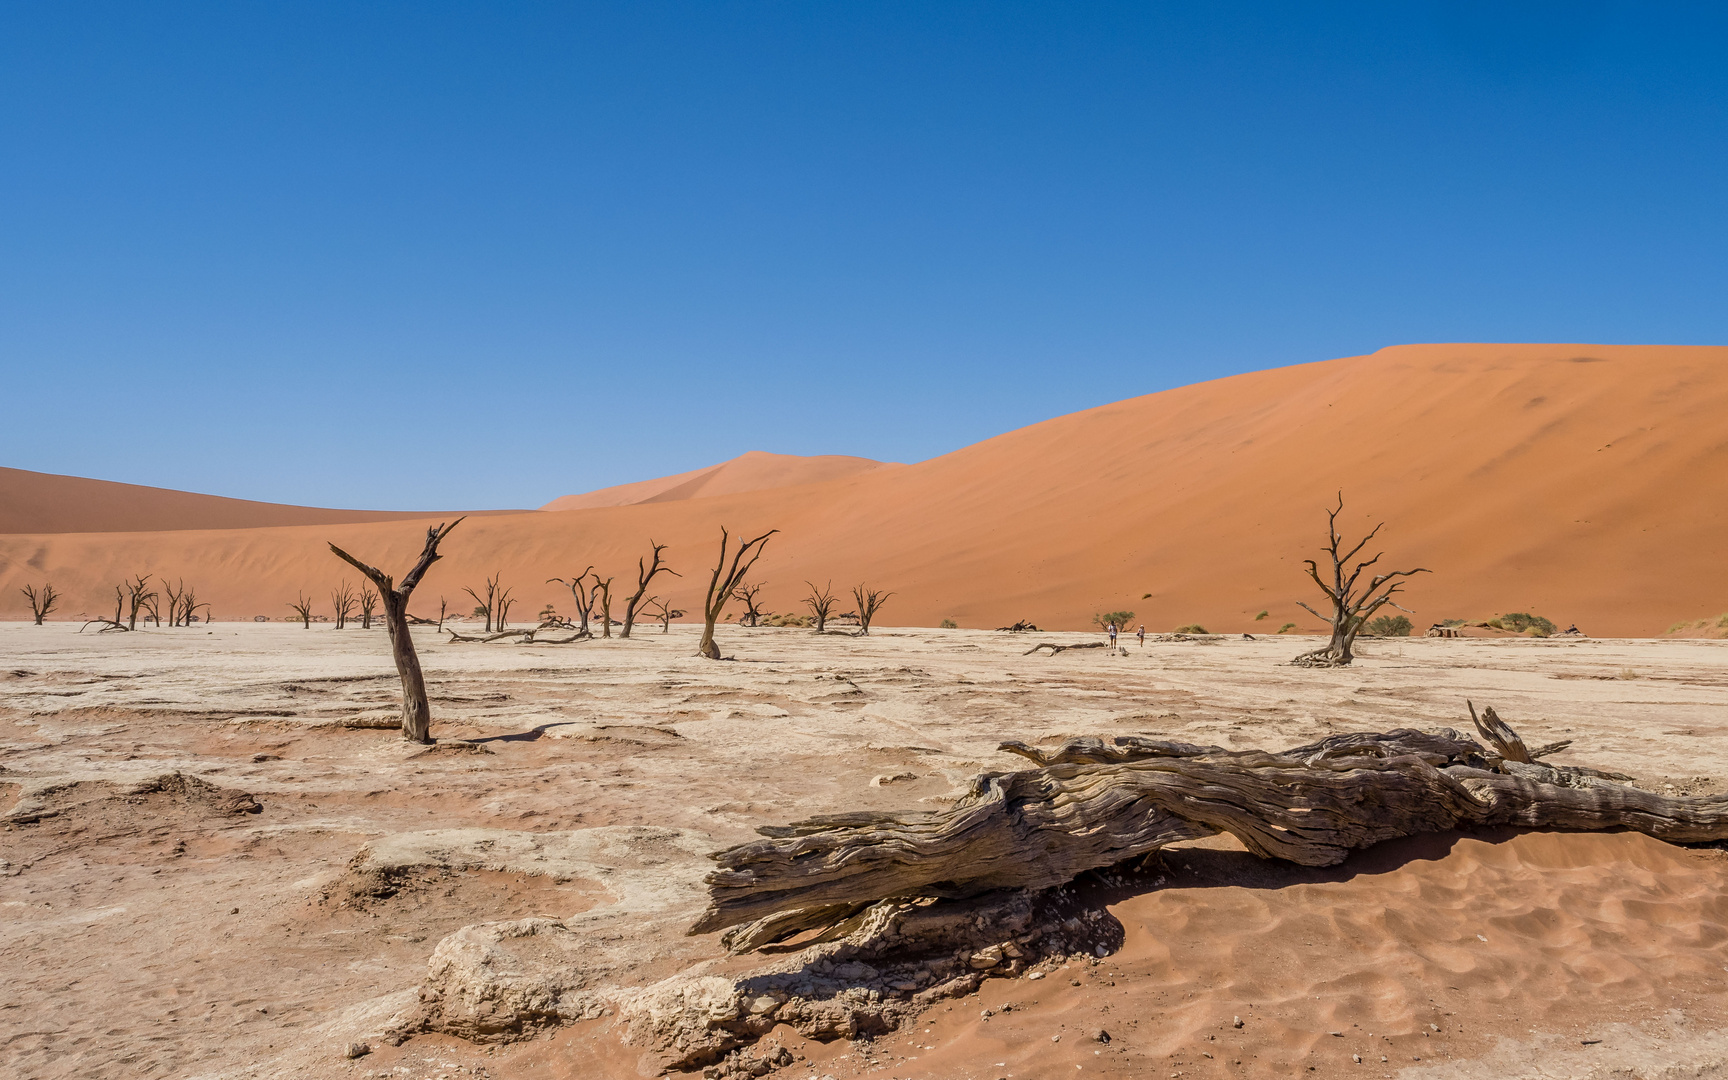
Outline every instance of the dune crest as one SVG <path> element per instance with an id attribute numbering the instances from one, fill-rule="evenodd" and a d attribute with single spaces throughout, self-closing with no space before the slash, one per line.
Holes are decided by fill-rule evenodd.
<path id="1" fill-rule="evenodd" d="M 896 465 L 847 455 L 800 456 L 751 451 L 708 468 L 560 497 L 539 508 L 545 511 L 562 511 L 676 501 L 824 482 Z"/>

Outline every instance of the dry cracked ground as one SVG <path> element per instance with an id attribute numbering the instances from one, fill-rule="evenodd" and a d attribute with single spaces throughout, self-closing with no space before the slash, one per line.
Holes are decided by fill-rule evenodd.
<path id="1" fill-rule="evenodd" d="M 428 1033 L 392 1046 L 378 1036 L 418 999 L 435 946 L 466 925 L 538 917 L 582 928 L 595 985 L 642 986 L 722 954 L 715 939 L 681 933 L 704 903 L 705 853 L 752 838 L 755 827 L 840 811 L 942 807 L 979 771 L 1015 767 L 998 742 L 1143 733 L 1235 747 L 1287 747 L 1341 731 L 1464 726 L 1464 698 L 1493 704 L 1532 741 L 1577 740 L 1559 760 L 1621 770 L 1652 789 L 1714 795 L 1728 778 L 1728 642 L 1410 640 L 1371 643 L 1354 669 L 1316 672 L 1283 664 L 1302 644 L 1289 638 L 1163 640 L 1138 648 L 1023 655 L 1036 640 L 1085 641 L 1084 636 L 899 629 L 856 638 L 788 629 L 724 630 L 727 664 L 696 658 L 692 629 L 561 646 L 451 644 L 418 630 L 441 745 L 410 746 L 395 733 L 397 686 L 382 632 L 244 624 L 99 635 L 67 625 L 0 624 L 0 1072 L 29 1080 L 69 1077 L 624 1077 L 655 1073 L 659 1062 L 627 1042 L 612 1011 L 493 1044 Z M 1728 1076 L 1728 888 L 1723 853 L 1634 837 L 1498 833 L 1429 837 L 1378 847 L 1325 872 L 1264 864 L 1219 838 L 1077 884 L 1077 896 L 1122 923 L 1119 951 L 1043 965 L 1035 976 L 997 979 L 878 1038 L 811 1042 L 786 1029 L 769 1035 L 783 1077 L 1326 1076 Z"/>

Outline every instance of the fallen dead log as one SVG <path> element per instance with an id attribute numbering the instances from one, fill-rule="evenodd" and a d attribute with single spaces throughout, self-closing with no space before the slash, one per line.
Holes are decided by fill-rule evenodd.
<path id="1" fill-rule="evenodd" d="M 716 853 L 717 868 L 707 876 L 711 905 L 689 932 L 696 934 L 740 926 L 728 938 L 735 947 L 758 947 L 794 934 L 840 923 L 881 900 L 916 898 L 961 899 L 1000 889 L 1044 890 L 1082 873 L 1148 854 L 1172 842 L 1228 832 L 1255 854 L 1310 866 L 1337 865 L 1352 851 L 1395 838 L 1465 827 L 1514 826 L 1583 831 L 1626 828 L 1678 843 L 1728 839 L 1728 797 L 1666 797 L 1628 786 L 1620 775 L 1518 759 L 1523 743 L 1497 715 L 1482 730 L 1490 748 L 1449 729 L 1341 735 L 1277 753 L 1242 751 L 1133 737 L 1072 740 L 1051 753 L 1011 741 L 1000 748 L 1035 761 L 1037 769 L 978 775 L 966 796 L 948 810 L 894 814 L 868 812 L 822 816 L 784 827 L 760 828 L 765 838 Z"/>
<path id="2" fill-rule="evenodd" d="M 1038 632 L 1038 627 L 1029 621 L 1021 620 L 1009 626 L 995 628 L 1000 632 Z"/>
<path id="3" fill-rule="evenodd" d="M 1030 655 L 1042 649 L 1047 649 L 1051 650 L 1049 655 L 1053 656 L 1063 651 L 1073 649 L 1084 649 L 1109 648 L 1108 642 L 1091 642 L 1068 645 L 1044 642 L 1036 645 L 1026 651 L 1023 655 Z"/>
<path id="4" fill-rule="evenodd" d="M 450 643 L 489 643 L 518 637 L 516 644 L 565 644 L 591 638 L 592 634 L 584 629 L 564 638 L 539 638 L 535 635 L 549 628 L 541 627 L 505 630 L 487 635 L 464 636 L 452 628 L 446 627 L 445 632 L 451 635 Z"/>

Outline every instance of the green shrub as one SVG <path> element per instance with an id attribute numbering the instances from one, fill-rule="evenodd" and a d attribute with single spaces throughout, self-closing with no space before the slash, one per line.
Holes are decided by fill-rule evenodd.
<path id="1" fill-rule="evenodd" d="M 1266 619 L 1269 615 L 1269 611 L 1263 610 L 1255 616 L 1255 621 L 1260 621 Z"/>
<path id="2" fill-rule="evenodd" d="M 1370 634 L 1381 637 L 1409 637 L 1414 626 L 1405 615 L 1386 616 L 1382 615 L 1370 621 L 1363 629 Z"/>
<path id="3" fill-rule="evenodd" d="M 1491 621 L 1491 625 L 1497 623 L 1504 629 L 1519 633 L 1530 631 L 1533 636 L 1544 637 L 1552 635 L 1556 629 L 1555 623 L 1544 617 L 1521 612 L 1503 614 L 1498 620 Z"/>
<path id="4" fill-rule="evenodd" d="M 954 629 L 958 628 L 957 622 L 950 618 L 944 618 L 939 624 L 939 628 L 948 629 Z"/>
<path id="5" fill-rule="evenodd" d="M 1673 624 L 1667 629 L 1666 633 L 1673 634 L 1689 628 L 1690 624 L 1684 620 Z"/>
<path id="6" fill-rule="evenodd" d="M 1715 625 L 1719 628 L 1728 628 L 1728 613 L 1725 613 L 1718 618 Z"/>
<path id="7" fill-rule="evenodd" d="M 1463 619 L 1447 619 L 1442 621 L 1441 625 L 1448 627 L 1462 627 L 1467 625 L 1467 621 Z"/>
<path id="8" fill-rule="evenodd" d="M 1094 624 L 1101 628 L 1112 622 L 1121 630 L 1126 630 L 1128 622 L 1134 618 L 1135 613 L 1131 611 L 1114 611 L 1094 615 Z"/>
<path id="9" fill-rule="evenodd" d="M 1277 633 L 1284 634 L 1290 630 L 1295 629 L 1297 624 L 1293 622 L 1287 622 L 1281 626 Z"/>
<path id="10" fill-rule="evenodd" d="M 1485 627 L 1500 629 L 1506 629 L 1501 618 L 1493 618 L 1482 624 Z"/>
<path id="11" fill-rule="evenodd" d="M 1204 635 L 1209 633 L 1204 627 L 1199 624 L 1187 624 L 1176 628 L 1173 632 L 1180 634 L 1191 634 Z"/>
<path id="12" fill-rule="evenodd" d="M 776 627 L 798 627 L 802 628 L 814 626 L 814 617 L 785 614 L 775 614 L 762 617 L 761 624 L 765 626 Z"/>

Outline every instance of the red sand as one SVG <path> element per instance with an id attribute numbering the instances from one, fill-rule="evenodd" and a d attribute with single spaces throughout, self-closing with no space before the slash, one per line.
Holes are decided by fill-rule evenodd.
<path id="1" fill-rule="evenodd" d="M 699 470 L 557 498 L 539 509 L 549 512 L 674 501 L 763 490 L 829 481 L 895 465 L 869 459 L 844 456 L 820 456 L 804 457 L 751 451 L 724 463 Z"/>
<path id="2" fill-rule="evenodd" d="M 848 586 L 862 579 L 895 593 L 881 615 L 885 624 L 993 626 L 1024 618 L 1052 628 L 1082 627 L 1099 611 L 1131 609 L 1155 631 L 1197 622 L 1216 632 L 1317 626 L 1294 602 L 1314 595 L 1300 568 L 1323 538 L 1324 507 L 1344 488 L 1351 532 L 1383 520 L 1387 565 L 1431 567 L 1406 594 L 1417 624 L 1527 610 L 1597 635 L 1659 635 L 1675 621 L 1728 609 L 1728 564 L 1720 554 L 1728 520 L 1728 347 L 1419 345 L 1203 383 L 1054 419 L 915 465 L 875 469 L 812 484 L 558 513 L 487 517 L 462 524 L 415 606 L 428 611 L 495 570 L 516 587 L 520 613 L 561 597 L 546 581 L 594 564 L 623 581 L 652 536 L 685 576 L 663 584 L 675 605 L 695 609 L 722 523 L 738 533 L 780 528 L 756 570 L 771 609 L 794 611 L 808 578 Z M 19 585 L 51 579 L 66 596 L 63 613 L 99 610 L 121 576 L 145 570 L 193 580 L 221 618 L 282 617 L 297 588 L 323 596 L 345 570 L 322 546 L 326 538 L 387 566 L 407 566 L 423 532 L 402 522 L 147 533 L 0 536 L 0 596 L 17 613 Z"/>

